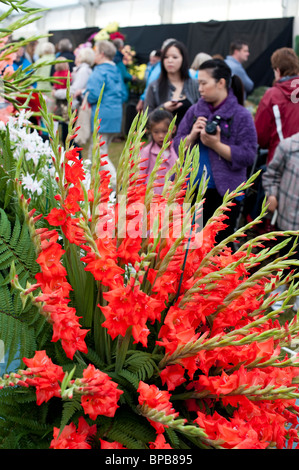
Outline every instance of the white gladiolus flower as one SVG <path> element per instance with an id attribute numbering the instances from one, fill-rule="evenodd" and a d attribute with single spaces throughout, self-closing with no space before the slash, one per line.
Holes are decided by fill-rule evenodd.
<path id="1" fill-rule="evenodd" d="M 28 174 L 24 176 L 23 176 L 22 180 L 24 188 L 26 189 L 33 194 L 36 192 L 38 196 L 42 194 L 42 186 L 43 180 L 38 181 L 32 177 L 33 176 Z"/>

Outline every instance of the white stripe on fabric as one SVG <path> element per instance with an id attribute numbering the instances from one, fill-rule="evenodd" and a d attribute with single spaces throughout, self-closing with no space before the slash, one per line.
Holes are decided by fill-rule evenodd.
<path id="1" fill-rule="evenodd" d="M 278 105 L 274 105 L 273 107 L 273 111 L 275 119 L 277 132 L 278 135 L 280 140 L 282 140 L 284 139 L 282 131 L 282 126 L 280 112 Z"/>

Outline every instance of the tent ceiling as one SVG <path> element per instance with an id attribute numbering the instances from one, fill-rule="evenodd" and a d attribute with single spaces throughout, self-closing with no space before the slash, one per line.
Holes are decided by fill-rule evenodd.
<path id="1" fill-rule="evenodd" d="M 96 6 L 102 3 L 109 1 L 114 1 L 112 0 L 51 0 L 49 3 L 49 0 L 40 0 L 32 1 L 28 0 L 26 6 L 30 7 L 39 8 L 55 9 L 56 8 L 67 7 L 75 5 L 92 5 Z M 0 1 L 0 10 L 4 11 L 8 10 L 9 6 Z"/>

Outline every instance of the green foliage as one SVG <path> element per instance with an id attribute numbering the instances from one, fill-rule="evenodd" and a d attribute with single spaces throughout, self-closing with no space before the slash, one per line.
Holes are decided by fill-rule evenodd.
<path id="1" fill-rule="evenodd" d="M 0 131 L 0 200 L 0 207 L 6 210 L 7 214 L 14 220 L 15 210 L 20 214 L 21 212 L 14 198 L 14 184 L 13 179 L 15 175 L 16 168 L 16 164 L 15 160 L 13 156 L 13 148 L 10 141 L 10 134 L 8 128 L 5 133 Z"/>
<path id="2" fill-rule="evenodd" d="M 155 431 L 146 420 L 141 421 L 138 414 L 132 412 L 131 409 L 126 409 L 126 407 L 122 408 L 113 421 L 113 423 L 109 430 L 105 434 L 105 438 L 107 438 L 119 442 L 129 449 L 144 449 L 148 448 L 148 443 L 154 441 L 156 437 Z"/>
<path id="3" fill-rule="evenodd" d="M 18 292 L 11 287 L 9 273 L 11 265 L 14 264 L 21 285 L 25 288 L 27 282 L 33 282 L 35 274 L 38 272 L 38 266 L 35 260 L 35 248 L 30 238 L 28 228 L 25 223 L 21 224 L 17 216 L 13 225 L 2 208 L 0 210 L 0 337 L 5 346 L 5 350 L 8 355 L 7 362 L 7 368 L 17 356 L 22 357 L 29 355 L 35 351 L 37 345 L 36 338 L 41 330 L 40 321 L 40 316 L 36 314 L 36 310 L 33 306 L 29 304 L 23 308 L 22 302 Z M 34 324 L 37 319 L 38 330 L 36 333 Z"/>
<path id="4" fill-rule="evenodd" d="M 21 449 L 25 448 L 30 449 L 38 449 L 48 448 L 49 437 L 52 436 L 54 422 L 52 422 L 52 415 L 50 404 L 44 404 L 40 407 L 35 406 L 36 397 L 34 391 L 29 389 L 22 389 L 17 387 L 13 388 L 0 390 L 0 449 Z"/>

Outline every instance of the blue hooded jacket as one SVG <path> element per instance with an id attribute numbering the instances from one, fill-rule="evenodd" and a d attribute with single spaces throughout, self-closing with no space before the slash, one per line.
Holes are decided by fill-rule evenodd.
<path id="1" fill-rule="evenodd" d="M 91 125 L 93 130 L 94 116 L 99 96 L 103 85 L 105 85 L 99 112 L 99 119 L 101 119 L 100 128 L 100 133 L 118 133 L 121 131 L 122 115 L 122 105 L 125 99 L 123 85 L 123 81 L 118 67 L 112 62 L 108 62 L 102 64 L 96 65 L 88 80 L 86 88 L 86 92 L 88 92 L 88 101 L 92 107 Z"/>

